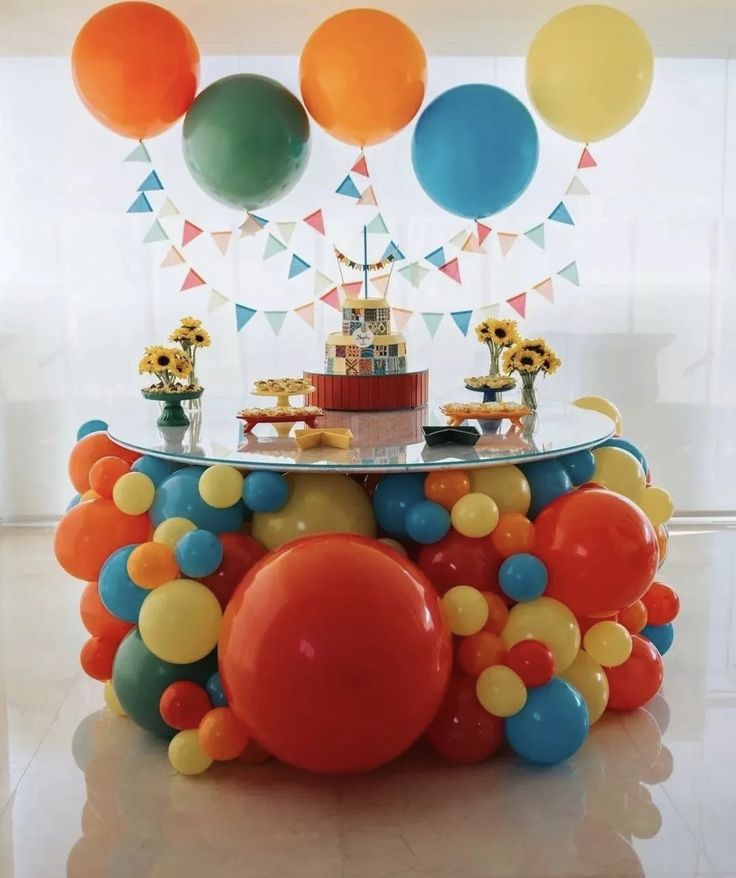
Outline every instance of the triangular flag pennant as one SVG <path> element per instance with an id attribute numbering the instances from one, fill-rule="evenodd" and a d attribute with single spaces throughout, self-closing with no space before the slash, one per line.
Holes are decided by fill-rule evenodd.
<path id="1" fill-rule="evenodd" d="M 311 327 L 314 328 L 315 316 L 315 304 L 311 302 L 294 309 L 294 312 Z"/>
<path id="2" fill-rule="evenodd" d="M 461 248 L 462 251 L 470 253 L 485 253 L 485 251 L 480 244 L 478 237 L 475 233 L 470 233 L 467 237 Z"/>
<path id="3" fill-rule="evenodd" d="M 223 256 L 226 255 L 231 239 L 231 232 L 227 231 L 223 231 L 219 232 L 215 232 L 211 233 L 211 238 Z"/>
<path id="4" fill-rule="evenodd" d="M 526 300 L 527 294 L 524 292 L 506 300 L 507 304 L 523 318 L 526 316 Z"/>
<path id="5" fill-rule="evenodd" d="M 457 283 L 462 284 L 460 272 L 459 261 L 457 257 L 456 257 L 439 267 L 440 272 L 449 277 Z"/>
<path id="6" fill-rule="evenodd" d="M 476 310 L 477 317 L 479 320 L 483 320 L 489 317 L 497 317 L 500 310 L 500 303 L 495 303 L 488 306 L 484 306 Z"/>
<path id="7" fill-rule="evenodd" d="M 190 268 L 179 291 L 184 291 L 194 287 L 203 285 L 207 282 L 193 269 Z"/>
<path id="8" fill-rule="evenodd" d="M 310 268 L 310 264 L 293 253 L 288 274 L 288 280 L 299 275 Z"/>
<path id="9" fill-rule="evenodd" d="M 386 259 L 388 256 L 392 256 L 395 261 L 401 260 L 405 259 L 405 256 L 395 243 L 394 241 L 391 241 L 387 247 L 383 254 L 382 259 Z"/>
<path id="10" fill-rule="evenodd" d="M 240 225 L 240 237 L 251 237 L 257 234 L 262 229 L 262 225 L 257 221 L 253 215 L 248 214 L 245 221 Z"/>
<path id="11" fill-rule="evenodd" d="M 361 151 L 358 158 L 350 170 L 362 176 L 367 177 L 369 176 L 366 159 L 364 153 Z"/>
<path id="12" fill-rule="evenodd" d="M 164 188 L 155 170 L 152 170 L 142 183 L 140 185 L 137 191 L 141 192 L 154 191 L 160 191 Z"/>
<path id="13" fill-rule="evenodd" d="M 481 246 L 492 230 L 491 228 L 477 221 L 476 222 L 476 230 L 478 239 Z"/>
<path id="14" fill-rule="evenodd" d="M 399 269 L 399 273 L 414 287 L 418 287 L 421 283 L 430 270 L 425 268 L 414 262 Z"/>
<path id="15" fill-rule="evenodd" d="M 548 218 L 553 221 L 574 226 L 574 222 L 565 205 L 564 202 L 560 202 L 551 213 Z"/>
<path id="16" fill-rule="evenodd" d="M 275 335 L 277 336 L 282 327 L 288 311 L 264 311 L 265 315 Z"/>
<path id="17" fill-rule="evenodd" d="M 597 163 L 589 151 L 587 147 L 584 147 L 578 165 L 578 169 L 584 169 L 588 168 L 597 167 Z"/>
<path id="18" fill-rule="evenodd" d="M 380 213 L 378 213 L 371 222 L 367 224 L 366 229 L 367 233 L 372 234 L 388 234 L 388 230 Z"/>
<path id="19" fill-rule="evenodd" d="M 269 234 L 264 251 L 263 258 L 265 260 L 287 249 L 286 245 L 277 239 L 273 234 Z"/>
<path id="20" fill-rule="evenodd" d="M 161 264 L 161 267 L 169 267 L 179 265 L 185 262 L 184 258 L 178 250 L 173 246 L 170 248 Z"/>
<path id="21" fill-rule="evenodd" d="M 147 149 L 143 142 L 140 142 L 124 160 L 126 162 L 145 162 L 150 163 L 151 159 Z"/>
<path id="22" fill-rule="evenodd" d="M 580 284 L 578 270 L 576 262 L 575 260 L 557 272 L 557 275 L 564 278 L 574 285 L 579 286 Z"/>
<path id="23" fill-rule="evenodd" d="M 296 226 L 296 222 L 277 222 L 276 224 L 279 232 L 284 241 L 288 244 Z"/>
<path id="24" fill-rule="evenodd" d="M 377 200 L 372 186 L 369 186 L 361 193 L 358 201 L 357 202 L 358 205 L 362 205 L 377 206 Z"/>
<path id="25" fill-rule="evenodd" d="M 355 281 L 343 285 L 343 289 L 346 296 L 350 298 L 354 298 L 359 297 L 363 288 L 363 281 Z"/>
<path id="26" fill-rule="evenodd" d="M 549 301 L 554 303 L 554 291 L 551 278 L 546 278 L 546 279 L 533 286 L 533 289 Z"/>
<path id="27" fill-rule="evenodd" d="M 590 195 L 589 191 L 580 179 L 580 178 L 575 175 L 566 190 L 566 195 Z"/>
<path id="28" fill-rule="evenodd" d="M 211 290 L 208 305 L 208 312 L 212 312 L 228 303 L 230 301 L 225 296 L 215 290 Z"/>
<path id="29" fill-rule="evenodd" d="M 127 210 L 127 213 L 148 213 L 153 212 L 149 201 L 144 192 L 141 192 Z"/>
<path id="30" fill-rule="evenodd" d="M 185 246 L 204 232 L 204 230 L 185 218 L 182 233 L 182 246 Z"/>
<path id="31" fill-rule="evenodd" d="M 545 248 L 545 230 L 544 223 L 541 223 L 525 232 L 525 236 L 539 247 L 543 249 Z"/>
<path id="32" fill-rule="evenodd" d="M 392 308 L 392 315 L 397 327 L 399 331 L 403 330 L 414 312 L 408 309 Z"/>
<path id="33" fill-rule="evenodd" d="M 254 214 L 249 215 L 257 222 L 260 227 L 264 227 L 269 224 L 269 220 Z"/>
<path id="34" fill-rule="evenodd" d="M 360 194 L 351 177 L 348 174 L 336 189 L 336 193 L 349 197 L 360 198 Z"/>
<path id="35" fill-rule="evenodd" d="M 372 285 L 382 296 L 386 294 L 390 278 L 390 274 L 384 274 L 374 277 L 369 281 Z"/>
<path id="36" fill-rule="evenodd" d="M 341 306 L 338 288 L 335 287 L 320 297 L 320 301 L 321 301 L 337 310 L 341 310 Z"/>
<path id="37" fill-rule="evenodd" d="M 180 214 L 178 210 L 171 200 L 167 198 L 158 213 L 158 218 L 164 218 Z"/>
<path id="38" fill-rule="evenodd" d="M 439 247 L 428 254 L 423 258 L 438 268 L 442 266 L 446 261 L 443 247 Z"/>
<path id="39" fill-rule="evenodd" d="M 316 295 L 323 291 L 325 288 L 334 285 L 334 281 L 324 274 L 319 271 L 315 271 L 313 290 L 314 295 Z"/>
<path id="40" fill-rule="evenodd" d="M 305 217 L 302 221 L 318 232 L 323 235 L 325 234 L 325 230 L 321 208 Z"/>
<path id="41" fill-rule="evenodd" d="M 154 223 L 149 230 L 143 240 L 143 243 L 150 243 L 168 240 L 168 236 L 158 220 L 155 220 Z"/>
<path id="42" fill-rule="evenodd" d="M 240 332 L 247 324 L 257 312 L 255 309 L 238 304 L 236 304 L 235 307 L 236 322 L 237 326 L 237 331 Z"/>
<path id="43" fill-rule="evenodd" d="M 422 312 L 422 316 L 424 320 L 431 337 L 434 337 L 441 322 L 444 314 L 440 312 Z"/>
<path id="44" fill-rule="evenodd" d="M 472 310 L 464 310 L 466 311 L 451 312 L 451 316 L 464 336 L 467 336 L 468 331 L 472 315 Z"/>
<path id="45" fill-rule="evenodd" d="M 456 247 L 461 248 L 467 239 L 468 235 L 467 229 L 463 229 L 451 238 L 449 242 L 452 245 Z"/>
<path id="46" fill-rule="evenodd" d="M 502 255 L 505 257 L 512 247 L 517 239 L 518 235 L 513 233 L 506 233 L 498 232 L 497 236 Z"/>

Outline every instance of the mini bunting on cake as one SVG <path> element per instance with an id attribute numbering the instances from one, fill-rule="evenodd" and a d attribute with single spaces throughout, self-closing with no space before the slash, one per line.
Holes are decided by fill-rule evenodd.
<path id="1" fill-rule="evenodd" d="M 347 175 L 337 188 L 335 193 L 352 198 L 360 198 L 360 194 L 351 177 Z"/>
<path id="2" fill-rule="evenodd" d="M 366 232 L 369 234 L 388 234 L 388 229 L 380 213 L 378 213 L 366 226 Z"/>
<path id="3" fill-rule="evenodd" d="M 299 257 L 293 253 L 288 274 L 288 279 L 291 279 L 301 274 L 306 271 L 311 267 L 309 263 Z"/>
<path id="4" fill-rule="evenodd" d="M 597 163 L 589 151 L 587 147 L 584 147 L 578 165 L 578 169 L 585 169 L 590 168 L 597 167 Z"/>
<path id="5" fill-rule="evenodd" d="M 286 244 L 288 244 L 296 227 L 297 223 L 293 221 L 289 222 L 277 222 L 276 225 L 280 235 Z"/>
<path id="6" fill-rule="evenodd" d="M 294 309 L 294 313 L 298 315 L 303 320 L 311 327 L 314 328 L 315 320 L 315 304 L 311 302 Z"/>
<path id="7" fill-rule="evenodd" d="M 127 210 L 127 213 L 149 213 L 153 212 L 151 205 L 145 193 L 141 192 Z"/>
<path id="8" fill-rule="evenodd" d="M 257 312 L 255 309 L 243 305 L 237 304 L 235 306 L 235 311 L 237 330 L 239 332 L 244 328 Z"/>
<path id="9" fill-rule="evenodd" d="M 492 230 L 491 228 L 477 221 L 476 222 L 476 231 L 479 242 L 482 245 Z"/>
<path id="10" fill-rule="evenodd" d="M 523 292 L 506 300 L 506 303 L 524 319 L 526 315 L 526 305 L 527 293 Z"/>
<path id="11" fill-rule="evenodd" d="M 161 267 L 170 267 L 182 264 L 185 260 L 181 253 L 172 245 L 161 263 Z"/>
<path id="12" fill-rule="evenodd" d="M 186 219 L 184 221 L 182 236 L 182 246 L 186 246 L 193 240 L 203 233 L 203 229 Z"/>
<path id="13" fill-rule="evenodd" d="M 503 258 L 506 257 L 510 250 L 513 246 L 519 236 L 514 233 L 506 233 L 498 232 L 497 237 Z"/>
<path id="14" fill-rule="evenodd" d="M 269 234 L 264 251 L 263 258 L 264 261 L 288 249 L 286 246 L 272 234 Z"/>
<path id="15" fill-rule="evenodd" d="M 157 219 L 154 222 L 143 239 L 143 243 L 150 243 L 168 240 L 168 235 Z"/>
<path id="16" fill-rule="evenodd" d="M 434 338 L 435 335 L 444 315 L 442 312 L 421 312 L 427 328 L 431 337 Z"/>
<path id="17" fill-rule="evenodd" d="M 334 286 L 334 281 L 320 271 L 315 271 L 315 275 L 313 287 L 313 292 L 316 296 L 328 287 Z"/>
<path id="18" fill-rule="evenodd" d="M 462 284 L 460 272 L 459 261 L 457 257 L 456 257 L 439 267 L 439 271 L 446 275 L 458 284 Z"/>
<path id="19" fill-rule="evenodd" d="M 222 231 L 220 232 L 215 232 L 211 233 L 211 238 L 223 256 L 226 255 L 231 239 L 231 232 L 227 231 Z"/>
<path id="20" fill-rule="evenodd" d="M 377 206 L 377 201 L 374 190 L 372 186 L 368 186 L 361 194 L 357 202 L 358 205 L 371 206 Z"/>
<path id="21" fill-rule="evenodd" d="M 264 314 L 275 335 L 278 335 L 282 327 L 288 312 L 286 311 L 265 311 Z"/>
<path id="22" fill-rule="evenodd" d="M 565 204 L 561 201 L 550 214 L 548 218 L 549 220 L 564 224 L 573 225 L 575 224 Z"/>
<path id="23" fill-rule="evenodd" d="M 535 285 L 534 284 L 533 289 L 549 301 L 554 303 L 554 290 L 552 280 L 551 278 L 547 278 Z"/>
<path id="24" fill-rule="evenodd" d="M 369 177 L 369 174 L 365 154 L 361 151 L 356 161 L 352 167 L 350 171 L 365 177 Z"/>
<path id="25" fill-rule="evenodd" d="M 430 262 L 438 268 L 445 264 L 446 260 L 443 246 L 432 251 L 424 257 L 426 261 Z"/>
<path id="26" fill-rule="evenodd" d="M 188 272 L 180 289 L 180 291 L 185 291 L 192 288 L 206 284 L 206 282 L 193 268 L 189 268 Z"/>
<path id="27" fill-rule="evenodd" d="M 141 192 L 156 191 L 160 191 L 164 188 L 155 170 L 152 170 L 145 179 L 139 186 L 137 191 Z"/>
<path id="28" fill-rule="evenodd" d="M 322 212 L 322 210 L 318 209 L 303 219 L 303 222 L 319 233 L 325 236 L 325 230 Z"/>
<path id="29" fill-rule="evenodd" d="M 158 213 L 158 218 L 165 218 L 179 215 L 179 211 L 174 204 L 168 197 L 163 204 Z"/>
<path id="30" fill-rule="evenodd" d="M 125 162 L 140 162 L 151 163 L 150 155 L 146 147 L 143 142 L 140 142 L 124 159 Z"/>
<path id="31" fill-rule="evenodd" d="M 208 305 L 208 311 L 210 313 L 227 304 L 231 300 L 215 290 L 211 290 L 210 293 Z"/>
<path id="32" fill-rule="evenodd" d="M 336 286 L 320 297 L 320 301 L 333 308 L 339 311 L 341 308 L 339 293 L 337 287 Z"/>
<path id="33" fill-rule="evenodd" d="M 481 245 L 477 236 L 475 233 L 470 233 L 467 237 L 461 248 L 463 252 L 479 254 L 483 254 L 486 252 Z"/>
<path id="34" fill-rule="evenodd" d="M 392 315 L 397 327 L 399 331 L 403 330 L 414 312 L 408 309 L 392 308 Z"/>
<path id="35" fill-rule="evenodd" d="M 591 194 L 587 188 L 580 179 L 579 177 L 575 176 L 569 184 L 565 193 L 567 195 L 580 195 L 582 196 Z"/>
<path id="36" fill-rule="evenodd" d="M 467 335 L 472 315 L 472 310 L 465 310 L 463 311 L 451 312 L 451 316 L 458 328 L 465 337 Z"/>
<path id="37" fill-rule="evenodd" d="M 370 279 L 370 282 L 375 289 L 383 296 L 386 294 L 390 279 L 390 274 L 383 274 Z"/>
<path id="38" fill-rule="evenodd" d="M 544 223 L 541 223 L 525 232 L 525 236 L 536 245 L 542 249 L 545 249 L 545 228 Z"/>
<path id="39" fill-rule="evenodd" d="M 348 256 L 336 247 L 333 247 L 337 261 L 342 265 L 352 270 L 369 271 L 371 272 L 381 270 L 387 267 L 394 261 L 395 257 L 391 254 L 385 255 L 380 261 L 369 263 L 363 263 Z"/>
<path id="40" fill-rule="evenodd" d="M 557 275 L 563 278 L 576 286 L 580 285 L 578 270 L 576 262 L 573 261 L 557 272 Z"/>

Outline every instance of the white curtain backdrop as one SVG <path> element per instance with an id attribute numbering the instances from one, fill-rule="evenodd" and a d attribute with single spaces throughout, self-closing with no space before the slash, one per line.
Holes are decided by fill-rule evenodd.
<path id="1" fill-rule="evenodd" d="M 0 518 L 28 520 L 58 516 L 72 492 L 65 478 L 65 462 L 80 421 L 108 415 L 135 398 L 140 382 L 135 369 L 144 345 L 163 339 L 182 314 L 200 315 L 214 338 L 213 347 L 202 352 L 200 373 L 209 393 L 245 402 L 252 379 L 320 365 L 325 334 L 338 327 L 338 313 L 317 302 L 315 329 L 290 312 L 277 338 L 261 312 L 238 335 L 231 303 L 208 313 L 211 288 L 233 301 L 261 310 L 290 310 L 314 298 L 314 270 L 288 281 L 289 252 L 262 262 L 267 233 L 233 242 L 223 257 L 207 234 L 196 239 L 182 252 L 207 285 L 179 292 L 187 267 L 159 268 L 170 243 L 141 243 L 156 214 L 125 214 L 151 165 L 121 162 L 134 145 L 107 132 L 86 113 L 73 91 L 67 58 L 0 58 Z M 462 287 L 435 271 L 417 290 L 395 273 L 388 293 L 393 305 L 417 311 L 455 312 L 504 300 L 577 260 L 581 288 L 560 279 L 555 284 L 555 304 L 530 291 L 524 333 L 546 335 L 565 361 L 560 373 L 541 386 L 542 400 L 558 402 L 589 392 L 610 396 L 623 411 L 627 433 L 650 457 L 657 483 L 669 488 L 683 511 L 733 510 L 736 469 L 733 366 L 735 237 L 736 92 L 732 65 L 725 61 L 657 59 L 652 96 L 640 116 L 625 132 L 591 148 L 599 167 L 579 173 L 592 195 L 564 198 L 576 226 L 547 223 L 545 251 L 521 237 L 504 259 L 494 235 L 488 240 L 488 254 L 461 257 Z M 289 247 L 318 270 L 337 278 L 329 243 L 360 256 L 362 225 L 376 214 L 333 193 L 358 154 L 314 127 L 312 155 L 305 177 L 285 200 L 262 211 L 271 220 L 294 221 L 324 207 L 328 238 L 298 224 Z M 421 191 L 410 168 L 410 130 L 367 153 L 383 219 L 406 256 L 417 260 L 470 224 L 441 212 Z M 431 367 L 433 394 L 450 398 L 465 375 L 484 369 L 487 353 L 445 316 L 433 340 L 418 312 L 405 327 L 412 368 Z M 574 174 L 581 147 L 560 139 L 538 120 L 541 152 L 538 174 L 520 201 L 488 223 L 499 231 L 524 231 L 542 221 L 562 197 Z M 147 144 L 166 191 L 149 196 L 155 211 L 170 197 L 184 216 L 208 231 L 236 229 L 243 217 L 208 198 L 189 178 L 180 152 L 181 125 Z M 448 87 L 468 81 L 497 83 L 525 101 L 522 58 L 431 58 L 428 100 Z M 297 58 L 204 58 L 202 85 L 233 72 L 264 72 L 297 91 Z M 160 220 L 175 245 L 180 245 L 182 216 Z M 380 258 L 389 238 L 374 235 L 369 258 Z"/>

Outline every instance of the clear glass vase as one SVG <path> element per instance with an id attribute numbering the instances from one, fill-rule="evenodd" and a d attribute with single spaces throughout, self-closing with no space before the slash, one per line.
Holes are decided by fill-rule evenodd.
<path id="1" fill-rule="evenodd" d="M 523 375 L 522 378 L 521 403 L 533 412 L 537 412 L 538 404 L 534 382 L 534 376 Z"/>

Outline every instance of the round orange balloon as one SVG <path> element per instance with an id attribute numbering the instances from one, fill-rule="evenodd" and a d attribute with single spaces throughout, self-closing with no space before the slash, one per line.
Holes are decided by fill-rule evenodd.
<path id="1" fill-rule="evenodd" d="M 505 644 L 498 635 L 486 630 L 482 630 L 473 635 L 462 638 L 457 651 L 457 661 L 463 671 L 473 678 L 478 677 L 483 670 L 494 665 L 503 663 L 506 655 Z"/>
<path id="2" fill-rule="evenodd" d="M 354 9 L 339 13 L 323 22 L 308 39 L 300 59 L 301 92 L 306 108 L 319 125 L 339 140 L 364 147 L 387 140 L 407 125 L 419 110 L 424 96 L 426 80 L 426 55 L 416 35 L 396 17 L 376 9 Z"/>
<path id="3" fill-rule="evenodd" d="M 70 455 L 68 466 L 69 477 L 75 490 L 82 494 L 90 489 L 90 472 L 94 464 L 102 458 L 108 456 L 120 458 L 130 465 L 141 456 L 140 453 L 128 450 L 118 445 L 109 438 L 106 433 L 100 432 L 87 435 L 77 442 Z"/>
<path id="4" fill-rule="evenodd" d="M 632 634 L 637 634 L 647 625 L 648 619 L 648 614 L 646 606 L 641 599 L 640 599 L 618 613 L 617 621 L 627 629 Z"/>
<path id="5" fill-rule="evenodd" d="M 483 591 L 489 611 L 489 615 L 483 630 L 498 635 L 502 632 L 508 620 L 509 614 L 508 608 L 503 598 L 493 592 Z"/>
<path id="6" fill-rule="evenodd" d="M 130 472 L 130 464 L 120 457 L 106 456 L 95 462 L 91 468 L 88 476 L 90 487 L 99 497 L 112 498 L 113 488 L 116 481 L 123 475 Z"/>
<path id="7" fill-rule="evenodd" d="M 155 542 L 147 542 L 135 548 L 128 558 L 127 565 L 127 572 L 131 580 L 141 588 L 152 589 L 176 579 L 179 575 L 179 570 L 174 553 L 168 545 Z"/>
<path id="8" fill-rule="evenodd" d="M 102 682 L 109 680 L 112 676 L 112 667 L 119 642 L 107 640 L 94 636 L 83 645 L 80 654 L 80 663 L 84 672 L 92 678 Z"/>
<path id="9" fill-rule="evenodd" d="M 428 500 L 435 502 L 450 510 L 459 499 L 469 493 L 471 489 L 470 479 L 466 472 L 460 471 L 445 470 L 430 473 L 425 480 L 424 489 L 425 495 Z"/>
<path id="10" fill-rule="evenodd" d="M 138 139 L 148 138 L 161 133 L 172 125 L 187 111 L 196 94 L 199 72 L 199 51 L 191 33 L 177 17 L 159 6 L 144 2 L 122 2 L 104 8 L 91 17 L 79 32 L 72 50 L 72 68 L 75 86 L 84 105 L 99 122 L 120 135 Z"/>
<path id="11" fill-rule="evenodd" d="M 211 709 L 201 720 L 198 731 L 198 737 L 201 748 L 210 758 L 220 761 L 228 761 L 236 758 L 244 752 L 248 742 L 248 735 L 246 730 L 240 725 L 232 711 L 227 706 Z"/>
<path id="12" fill-rule="evenodd" d="M 530 552 L 534 539 L 534 524 L 524 515 L 517 512 L 506 512 L 501 515 L 497 525 L 490 536 L 492 543 L 500 555 L 505 558 L 514 554 Z"/>

